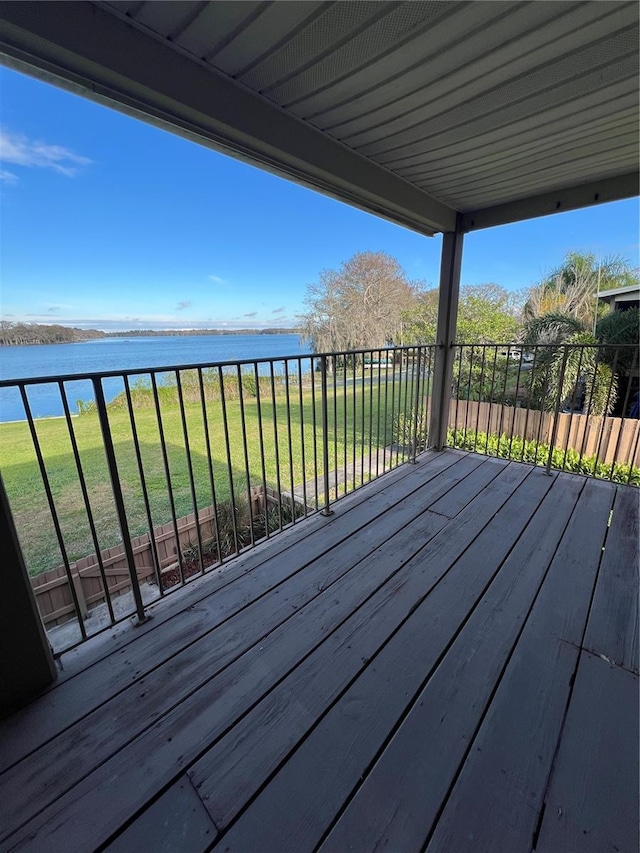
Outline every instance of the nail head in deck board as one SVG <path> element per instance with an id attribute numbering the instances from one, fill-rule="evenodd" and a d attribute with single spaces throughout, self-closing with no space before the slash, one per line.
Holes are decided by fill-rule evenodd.
<path id="1" fill-rule="evenodd" d="M 459 635 L 410 708 L 407 715 L 384 748 L 321 848 L 323 852 L 348 849 L 351 844 L 357 849 L 421 850 L 463 758 L 536 594 L 582 485 L 577 483 L 572 491 L 552 488 Z M 563 480 L 559 477 L 553 487 L 562 486 Z"/>
<path id="2" fill-rule="evenodd" d="M 292 851 L 313 849 L 341 806 L 364 775 L 429 672 L 438 655 L 439 615 L 443 608 L 434 596 L 416 611 L 258 795 L 224 836 L 225 851 L 242 851 L 256 848 Z M 540 536 L 544 529 L 552 554 L 554 536 L 558 541 L 583 483 L 567 482 L 564 496 L 551 496 L 553 486 L 520 541 L 527 540 L 516 557 L 509 557 L 510 571 L 503 566 L 450 650 L 454 657 L 447 668 L 447 656 L 438 666 L 432 679 L 438 683 L 426 698 L 435 730 L 426 761 L 446 793 L 447 781 L 457 769 L 456 751 L 464 750 L 464 740 L 474 729 L 481 709 L 476 695 L 489 692 L 541 581 L 543 569 L 523 571 L 532 554 L 540 550 Z M 402 809 L 396 799 L 383 817 L 375 808 L 364 807 L 355 838 L 349 840 L 365 849 L 373 849 L 377 838 L 368 832 L 379 816 L 385 825 Z M 425 725 L 415 727 L 401 756 L 395 755 L 397 768 L 403 775 L 425 739 Z M 448 699 L 457 699 L 460 689 L 457 674 L 467 675 L 471 686 L 465 696 L 449 706 L 450 717 L 441 718 Z M 388 845 L 390 850 L 419 848 L 425 834 L 412 841 L 402 834 Z M 405 790 L 392 779 L 382 778 L 385 799 L 391 793 Z M 446 740 L 437 737 L 458 715 L 459 719 Z M 410 776 L 405 779 L 413 791 L 426 790 Z M 479 651 L 487 655 L 489 667 L 474 659 Z M 415 815 L 415 810 L 402 813 L 405 820 Z M 343 851 L 349 847 L 338 842 L 334 849 Z M 419 812 L 427 807 L 420 796 Z M 430 804 L 437 812 L 438 799 Z M 503 623 L 503 637 L 497 629 Z M 277 806 L 286 801 L 286 810 Z"/>
<path id="3" fill-rule="evenodd" d="M 105 849 L 105 853 L 204 853 L 214 841 L 218 833 L 214 823 L 209 817 L 201 801 L 187 777 L 185 775 L 148 807 L 111 843 Z"/>
<path id="4" fill-rule="evenodd" d="M 572 699 L 559 752 L 554 767 L 535 853 L 602 853 L 608 851 L 634 853 L 639 849 L 638 820 L 639 787 L 638 782 L 638 755 L 639 681 L 636 675 L 606 662 L 596 656 L 582 651 Z"/>
<path id="5" fill-rule="evenodd" d="M 469 552 L 457 559 L 461 549 L 426 550 L 405 567 L 408 577 L 402 586 L 399 576 L 373 599 L 320 649 L 299 667 L 194 765 L 189 773 L 217 826 L 224 827 L 231 821 L 306 732 L 309 726 L 327 710 L 340 692 L 374 655 L 429 588 L 421 577 L 429 569 L 441 572 L 438 566 L 452 565 L 450 571 L 428 595 L 435 601 L 431 609 L 438 613 L 437 637 L 432 644 L 425 643 L 431 656 L 444 649 L 467 612 L 482 591 L 492 571 L 508 553 L 515 535 L 523 529 L 551 484 L 549 478 L 529 476 L 478 536 L 470 534 L 484 559 L 482 566 Z M 439 535 L 442 544 L 453 541 L 449 530 Z"/>
<path id="6" fill-rule="evenodd" d="M 597 654 L 604 654 L 611 662 L 637 673 L 639 664 L 638 600 L 639 546 L 639 498 L 638 489 L 618 485 L 612 518 L 584 643 L 585 648 Z"/>
<path id="7" fill-rule="evenodd" d="M 513 851 L 529 850 L 543 805 L 547 782 L 561 731 L 598 568 L 614 491 L 609 485 L 592 480 L 587 482 L 553 560 L 547 577 L 493 700 L 427 847 L 428 852 L 460 850 L 473 840 L 474 851 L 490 850 L 497 843 L 501 849 Z"/>
<path id="8" fill-rule="evenodd" d="M 3 723 L 3 750 L 0 759 L 0 772 L 55 736 L 63 729 L 147 674 L 151 669 L 190 645 L 242 606 L 246 605 L 302 566 L 299 550 L 304 539 L 304 562 L 309 562 L 355 536 L 358 530 L 375 521 L 416 492 L 432 483 L 424 497 L 432 496 L 434 500 L 482 463 L 482 459 L 441 454 L 416 471 L 411 480 L 411 489 L 402 488 L 403 477 L 379 490 L 366 501 L 360 500 L 347 512 L 332 519 L 331 526 L 309 531 L 306 539 L 299 528 L 294 543 L 282 550 L 279 539 L 269 541 L 269 550 L 239 558 L 231 570 L 227 566 L 225 575 L 208 576 L 209 586 L 198 588 L 199 598 L 195 597 L 190 589 L 181 594 L 179 620 L 175 611 L 164 610 L 175 615 L 165 619 L 158 618 L 136 630 L 141 632 L 125 646 L 119 647 L 91 666 L 81 679 L 62 682 L 56 691 L 50 691 L 36 704 Z M 255 572 L 268 562 L 270 553 L 275 564 L 266 571 Z M 217 581 L 229 581 L 221 588 Z"/>
<path id="9" fill-rule="evenodd" d="M 416 535 L 406 541 L 407 556 L 387 537 L 385 545 L 378 549 L 379 558 L 365 574 L 350 573 L 340 595 L 333 587 L 306 612 L 297 633 L 284 624 L 219 676 L 203 684 L 202 678 L 184 701 L 126 747 L 126 755 L 115 754 L 68 791 L 58 790 L 60 796 L 10 839 L 12 844 L 19 842 L 23 849 L 28 849 L 32 839 L 39 845 L 38 830 L 47 836 L 49 842 L 68 846 L 79 841 L 79 849 L 99 845 L 161 788 L 170 783 L 176 770 L 186 765 L 189 753 L 195 758 L 207 733 L 210 740 L 222 733 L 226 725 L 255 701 L 329 633 L 373 592 L 379 582 L 375 569 L 385 578 L 416 549 Z M 59 772 L 61 763 L 67 760 L 69 774 L 74 771 L 72 744 L 56 742 L 57 756 L 50 756 L 46 747 L 39 752 L 40 778 L 37 765 L 27 758 L 31 774 L 28 785 L 6 775 L 0 782 L 6 786 L 6 798 L 16 798 L 20 789 L 33 792 L 33 785 L 42 785 L 46 767 L 51 766 L 55 771 L 46 788 L 50 800 L 55 794 L 55 787 L 68 785 L 68 780 Z M 98 740 L 86 752 L 87 770 L 96 765 L 96 754 L 100 743 L 109 745 L 106 728 L 115 724 L 110 711 L 102 726 L 90 726 Z M 491 484 L 503 503 L 529 469 L 505 468 L 501 489 Z M 167 669 L 160 678 L 159 693 L 146 700 L 151 704 L 166 698 Z M 178 678 L 192 679 L 192 673 L 169 672 L 172 702 Z M 206 673 L 209 665 L 206 655 L 196 654 L 200 669 Z M 134 719 L 140 717 L 141 696 L 130 712 Z M 56 818 L 62 802 L 68 804 L 64 821 Z M 183 721 L 191 716 L 198 730 L 195 734 Z M 211 706 L 217 700 L 231 707 L 225 712 Z M 111 814 L 100 812 L 100 803 L 109 800 Z M 89 826 L 84 818 L 87 809 L 95 815 Z M 22 798 L 22 810 L 30 808 L 30 800 Z M 117 716 L 117 732 L 123 723 L 123 713 Z M 127 775 L 126 787 L 118 784 L 123 773 Z M 395 552 L 392 561 L 385 558 L 386 551 Z M 101 784 L 108 790 L 100 795 L 96 790 Z M 43 801 L 34 798 L 37 807 L 44 806 Z M 481 511 L 488 512 L 486 500 Z M 393 517 L 399 516 L 397 506 Z"/>

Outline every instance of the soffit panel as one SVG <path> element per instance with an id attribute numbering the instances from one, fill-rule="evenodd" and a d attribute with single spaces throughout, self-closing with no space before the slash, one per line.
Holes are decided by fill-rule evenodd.
<path id="1" fill-rule="evenodd" d="M 310 180 L 311 185 L 331 191 L 327 168 L 331 142 L 337 144 L 336 160 L 344 161 L 349 150 L 379 170 L 379 185 L 392 187 L 391 173 L 407 186 L 387 209 L 393 214 L 402 196 L 416 208 L 397 218 L 407 224 L 419 208 L 437 210 L 430 198 L 464 213 L 490 206 L 495 219 L 495 205 L 535 197 L 531 211 L 545 207 L 540 198 L 548 190 L 611 179 L 603 196 L 625 191 L 625 184 L 615 176 L 638 171 L 638 6 L 633 2 L 577 2 L 561 0 L 530 2 L 416 0 L 412 2 L 235 2 L 231 0 L 212 2 L 115 2 L 74 4 L 75 8 L 92 5 L 130 25 L 139 40 L 151 37 L 169 53 L 173 51 L 237 86 L 239 104 L 248 92 L 273 109 L 275 124 L 285 116 L 320 135 L 309 148 L 309 173 L 319 171 L 312 150 L 323 151 L 322 179 Z M 380 213 L 385 203 L 372 204 L 367 192 L 345 189 L 344 179 L 336 180 L 337 195 Z M 304 159 L 296 152 L 295 165 L 288 172 L 287 157 L 271 157 L 283 171 L 305 182 Z M 582 187 L 564 197 L 581 203 L 590 194 Z M 251 145 L 244 141 L 244 154 L 251 160 Z M 214 118 L 217 102 L 211 99 L 210 114 Z M 143 77 L 151 80 L 154 69 L 147 69 Z M 185 91 L 185 104 L 193 93 Z"/>

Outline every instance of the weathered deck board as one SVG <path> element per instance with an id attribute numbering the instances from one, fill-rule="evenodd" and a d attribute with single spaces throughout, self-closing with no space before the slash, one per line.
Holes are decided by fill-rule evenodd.
<path id="1" fill-rule="evenodd" d="M 170 789 L 163 794 L 132 824 L 104 849 L 110 853 L 176 853 L 176 851 L 189 851 L 189 853 L 204 853 L 215 840 L 218 833 L 215 825 L 208 815 L 201 801 L 187 777 L 183 775 Z"/>
<path id="2" fill-rule="evenodd" d="M 552 556 L 568 522 L 583 483 L 567 480 L 560 475 L 511 552 L 438 667 L 412 697 L 400 724 L 370 757 L 373 766 L 323 845 L 326 850 L 344 850 L 355 844 L 359 849 L 420 850 L 431 829 L 449 787 L 473 737 L 479 721 L 543 581 L 548 563 L 540 551 Z M 368 769 L 364 764 L 354 782 L 359 782 Z M 533 554 L 541 557 L 532 565 Z"/>
<path id="3" fill-rule="evenodd" d="M 218 826 L 225 827 L 307 732 L 308 728 L 325 713 L 355 678 L 368 666 L 377 668 L 383 645 L 408 618 L 415 626 L 411 635 L 417 646 L 425 650 L 419 658 L 399 652 L 407 671 L 420 678 L 428 659 L 435 660 L 454 634 L 511 546 L 511 536 L 502 535 L 507 524 L 516 533 L 525 527 L 538 502 L 552 484 L 548 479 L 529 476 L 478 536 L 474 536 L 476 527 L 463 531 L 459 541 L 442 533 L 405 568 L 405 578 L 398 577 L 388 589 L 352 620 L 260 703 L 192 768 L 191 777 Z M 460 554 L 473 535 L 482 549 L 484 562 Z M 428 611 L 440 614 L 437 624 L 423 623 L 423 613 Z M 489 512 L 493 512 L 490 495 L 486 495 Z"/>
<path id="4" fill-rule="evenodd" d="M 608 851 L 635 853 L 640 847 L 638 828 L 638 805 L 639 801 L 638 764 L 639 681 L 637 675 L 603 661 L 600 657 L 582 652 L 572 699 L 551 783 L 535 853 L 602 853 Z"/>
<path id="5" fill-rule="evenodd" d="M 584 644 L 585 648 L 605 657 L 616 664 L 638 673 L 639 640 L 638 629 L 639 562 L 640 534 L 638 520 L 639 491 L 626 486 L 617 489 L 610 532 L 606 542 L 604 555 Z"/>
<path id="6" fill-rule="evenodd" d="M 546 476 L 539 468 L 456 452 L 428 454 L 337 503 L 332 519 L 310 518 L 158 604 L 154 619 L 137 630 L 118 628 L 111 639 L 74 653 L 61 683 L 0 727 L 0 833 L 2 850 L 91 850 L 208 853 L 212 850 L 308 851 L 314 848 L 368 850 L 386 841 L 390 850 L 498 850 L 529 853 L 536 824 L 544 851 L 580 849 L 583 828 L 592 833 L 594 850 L 633 840 L 625 821 L 637 814 L 637 787 L 626 783 L 639 747 L 630 687 L 638 679 L 621 667 L 600 679 L 604 660 L 587 672 L 581 647 L 589 630 L 600 655 L 605 646 L 632 663 L 637 614 L 624 600 L 634 580 L 627 563 L 638 555 L 627 531 L 637 529 L 637 505 L 614 496 L 634 491 L 569 475 Z M 626 748 L 620 780 L 603 763 L 623 745 L 611 739 L 619 728 Z M 555 801 L 565 803 L 571 818 L 557 827 L 549 825 Z M 602 561 L 602 538 L 614 498 L 613 520 Z M 575 773 L 588 776 L 580 791 L 569 790 Z M 600 722 L 588 717 L 590 700 L 598 705 Z M 585 740 L 593 742 L 587 755 L 577 754 Z M 579 655 L 578 679 L 570 688 Z"/>
<path id="7" fill-rule="evenodd" d="M 134 804 L 140 807 L 179 770 L 174 762 L 194 753 L 189 741 L 199 745 L 204 736 L 211 738 L 290 669 L 409 559 L 447 520 L 433 513 L 428 524 L 419 519 L 412 527 L 386 528 L 377 521 L 383 543 L 376 551 L 376 558 L 366 572 L 346 572 L 380 544 L 368 531 L 363 552 L 358 551 L 358 536 L 351 537 L 346 548 L 319 562 L 337 570 L 342 577 L 331 587 L 315 586 L 307 568 L 298 575 L 301 593 L 313 598 L 291 616 L 288 599 L 273 594 L 273 608 L 289 618 L 271 632 L 249 619 L 250 640 L 243 655 L 234 657 L 220 672 L 210 665 L 210 656 L 224 647 L 221 629 L 202 638 L 211 642 L 211 649 L 196 642 L 184 650 L 180 666 L 174 661 L 137 684 L 125 708 L 103 706 L 84 722 L 85 748 L 75 759 L 72 746 L 78 736 L 72 728 L 0 777 L 0 788 L 13 816 L 36 815 L 31 823 L 45 827 L 55 822 L 55 829 L 45 829 L 61 846 L 84 831 L 86 848 L 102 843 L 112 818 L 100 812 L 96 799 L 97 778 L 108 788 L 113 812 L 120 803 L 119 819 L 128 819 Z M 125 790 L 117 781 L 124 760 L 132 778 Z M 28 850 L 32 828 L 17 829 L 10 842 L 23 838 Z M 125 757 L 114 749 L 114 741 L 124 736 L 129 739 Z M 410 516 L 420 515 L 418 497 L 413 493 L 403 503 L 413 505 Z M 511 465 L 511 480 L 520 481 L 528 472 Z M 62 823 L 55 817 L 63 801 L 70 801 Z M 238 641 L 238 632 L 231 626 L 226 642 L 234 646 Z M 83 819 L 88 810 L 96 815 L 89 827 Z M 268 622 L 272 617 L 263 603 L 261 617 Z M 444 474 L 436 491 L 449 489 Z M 35 788 L 52 802 L 50 808 L 42 797 L 32 795 Z M 396 505 L 394 520 L 406 518 Z M 149 721 L 159 719 L 159 705 L 165 715 L 149 728 Z M 501 465 L 498 469 L 509 478 L 509 468 Z M 216 700 L 223 708 L 211 712 Z M 154 763 L 155 770 L 149 773 L 148 762 Z M 139 737 L 131 738 L 138 725 Z M 97 771 L 89 772 L 99 762 Z"/>
<path id="8" fill-rule="evenodd" d="M 496 820 L 502 823 L 502 842 L 506 850 L 525 850 L 533 842 L 576 668 L 604 540 L 613 493 L 605 483 L 587 482 L 550 567 L 547 577 L 505 673 L 427 848 L 429 852 L 459 850 L 472 838 L 475 851 L 490 851 L 494 842 L 492 834 Z"/>

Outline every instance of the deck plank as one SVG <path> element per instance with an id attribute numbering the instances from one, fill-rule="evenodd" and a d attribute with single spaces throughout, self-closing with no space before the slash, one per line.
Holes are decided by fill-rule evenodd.
<path id="1" fill-rule="evenodd" d="M 324 600 L 339 598 L 339 607 L 347 610 L 386 579 L 387 575 L 409 558 L 444 526 L 446 520 L 434 514 L 425 515 L 421 507 L 421 494 L 419 490 L 395 506 L 395 522 L 399 522 L 401 529 L 392 532 L 380 520 L 371 531 L 368 526 L 351 537 L 348 550 L 336 550 L 293 575 L 263 598 L 238 613 L 224 624 L 189 643 L 166 663 L 101 705 L 83 720 L 70 727 L 0 776 L 0 801 L 5 802 L 14 816 L 24 821 L 39 812 L 46 803 L 60 796 L 147 727 L 149 722 L 168 712 L 230 665 L 269 634 L 316 603 L 322 609 Z M 366 582 L 349 574 L 377 548 L 386 560 L 368 572 Z M 74 749 L 80 726 L 85 733 L 81 753 Z M 165 654 L 170 641 L 160 634 Z M 446 477 L 442 477 L 440 489 L 446 487 Z M 165 689 L 169 680 L 172 689 Z"/>
<path id="2" fill-rule="evenodd" d="M 377 589 L 381 579 L 393 573 L 416 545 L 415 535 L 407 534 L 401 542 L 395 564 L 389 560 L 388 547 L 380 550 L 365 572 L 348 573 L 339 596 L 330 588 L 249 651 L 240 659 L 191 694 L 179 705 L 152 724 L 123 750 L 115 754 L 13 835 L 10 842 L 18 849 L 38 849 L 45 837 L 50 845 L 70 850 L 92 848 L 100 845 L 162 788 L 168 784 L 241 714 L 257 701 L 333 631 Z M 472 504 L 471 517 L 485 516 L 482 526 L 529 472 L 528 468 L 510 464 L 483 492 L 489 496 L 477 507 Z M 100 803 L 109 801 L 109 811 L 101 811 Z M 87 812 L 94 817 L 89 825 L 85 819 Z M 432 514 L 432 524 L 444 517 Z M 497 506 L 492 509 L 491 495 Z"/>
<path id="3" fill-rule="evenodd" d="M 500 824 L 502 844 L 512 853 L 529 851 L 537 826 L 575 672 L 607 528 L 607 521 L 614 493 L 608 484 L 588 481 L 582 493 L 550 568 L 549 573 L 511 660 L 427 848 L 428 852 L 460 850 L 472 839 L 474 851 L 490 851 L 495 843 L 495 826 Z"/>
<path id="4" fill-rule="evenodd" d="M 638 757 L 639 681 L 637 675 L 603 661 L 600 657 L 582 652 L 573 695 L 568 712 L 564 734 L 554 770 L 535 853 L 603 853 L 610 850 L 619 853 L 636 853 L 640 846 L 638 830 L 638 804 L 640 800 L 638 777 Z"/>
<path id="5" fill-rule="evenodd" d="M 584 644 L 586 649 L 605 657 L 616 664 L 638 673 L 639 640 L 638 631 L 638 575 L 640 539 L 639 535 L 638 490 L 630 487 L 618 487 L 606 546 Z"/>
<path id="6" fill-rule="evenodd" d="M 14 828 L 0 850 L 208 851 L 214 849 L 304 852 L 324 843 L 324 850 L 416 849 L 531 850 L 532 837 L 546 853 L 637 844 L 632 818 L 637 815 L 637 676 L 580 649 L 589 629 L 601 648 L 622 649 L 622 660 L 632 664 L 637 612 L 624 600 L 635 580 L 627 564 L 638 556 L 628 530 L 637 530 L 637 504 L 615 505 L 604 553 L 600 547 L 610 502 L 626 488 L 571 475 L 547 475 L 533 466 L 450 451 L 424 456 L 338 502 L 331 519 L 311 518 L 212 572 L 152 608 L 156 618 L 137 630 L 120 628 L 72 654 L 62 682 L 0 728 L 0 767 L 6 767 L 6 748 L 21 760 L 0 775 L 0 826 Z M 603 554 L 586 630 L 585 607 L 593 591 L 595 565 Z M 572 501 L 577 504 L 561 532 Z"/>
<path id="7" fill-rule="evenodd" d="M 323 853 L 348 849 L 420 850 L 438 817 L 439 811 L 503 671 L 513 647 L 541 588 L 547 569 L 572 513 L 583 483 L 567 479 L 560 475 L 499 571 L 496 577 L 443 660 L 409 705 L 407 714 L 389 741 L 380 744 L 377 755 L 369 756 L 375 763 L 367 776 L 367 764 L 359 771 L 365 778 L 322 846 Z"/>
<path id="8" fill-rule="evenodd" d="M 452 551 L 450 530 L 446 529 L 406 568 L 406 579 L 400 579 L 361 612 L 357 619 L 351 620 L 262 701 L 193 766 L 190 775 L 217 825 L 225 828 L 314 724 L 379 652 L 384 644 L 413 612 L 429 596 L 432 601 L 430 608 L 439 612 L 439 620 L 432 630 L 430 642 L 425 641 L 426 656 L 435 660 L 451 639 L 512 545 L 513 537 L 523 530 L 537 505 L 552 483 L 548 478 L 529 477 L 473 540 L 482 554 L 482 561 L 469 552 L 455 559 L 468 540 L 467 536 Z M 438 565 L 452 565 L 436 586 L 430 586 L 431 579 L 440 573 Z M 424 657 L 416 665 L 423 670 Z M 419 613 L 411 618 L 420 621 Z"/>
<path id="9" fill-rule="evenodd" d="M 157 799 L 142 815 L 105 848 L 105 853 L 186 853 L 205 853 L 217 836 L 217 829 L 205 809 L 188 778 L 183 775 L 179 781 Z"/>
<path id="10" fill-rule="evenodd" d="M 349 512 L 331 519 L 322 527 L 308 534 L 298 529 L 296 543 L 283 550 L 278 536 L 267 544 L 273 555 L 266 571 L 264 552 L 260 557 L 250 554 L 240 560 L 230 575 L 232 580 L 219 589 L 219 576 L 203 578 L 212 581 L 211 588 L 201 586 L 198 599 L 189 588 L 173 601 L 162 602 L 165 612 L 171 618 L 154 620 L 140 628 L 135 640 L 98 661 L 86 671 L 45 694 L 38 702 L 2 722 L 3 747 L 0 753 L 0 773 L 126 689 L 243 609 L 255 602 L 309 564 L 327 554 L 335 561 L 336 549 L 344 542 L 353 540 L 361 530 L 373 530 L 375 521 L 419 493 L 425 501 L 436 500 L 480 465 L 483 459 L 442 456 L 415 470 L 410 487 L 397 480 L 372 495 L 367 503 L 360 501 Z M 375 541 L 380 541 L 381 530 L 370 533 Z M 300 549 L 304 541 L 305 560 L 300 560 Z M 175 605 L 170 612 L 166 605 Z"/>
<path id="11" fill-rule="evenodd" d="M 314 849 L 348 797 L 364 776 L 408 708 L 419 712 L 406 718 L 394 742 L 401 747 L 384 752 L 389 758 L 376 776 L 385 797 L 363 804 L 356 835 L 348 841 L 366 849 L 374 849 L 380 828 L 393 824 L 402 831 L 388 842 L 388 850 L 419 850 L 425 834 L 420 832 L 415 840 L 407 832 L 410 821 L 417 821 L 431 807 L 434 815 L 441 798 L 429 797 L 422 771 L 428 769 L 434 789 L 448 782 L 457 767 L 458 753 L 464 749 L 467 729 L 476 725 L 482 691 L 489 691 L 541 581 L 541 570 L 531 571 L 532 556 L 561 536 L 582 484 L 566 480 L 556 495 L 551 487 L 530 523 L 441 662 L 438 662 L 438 639 L 443 602 L 433 597 L 407 622 L 294 753 L 224 836 L 221 843 L 227 852 L 256 849 L 294 851 Z M 409 797 L 408 788 L 421 792 L 418 815 L 410 805 L 405 810 L 403 796 Z M 290 802 L 291 809 L 276 809 L 276 802 Z M 342 851 L 350 847 L 338 840 L 333 848 Z M 428 767 L 416 768 L 417 754 Z M 421 747 L 428 745 L 428 755 L 425 763 Z M 435 647 L 436 657 L 431 660 L 431 649 Z M 481 496 L 473 505 L 484 503 Z M 545 543 L 539 543 L 544 530 Z M 481 561 L 480 548 L 475 559 Z"/>

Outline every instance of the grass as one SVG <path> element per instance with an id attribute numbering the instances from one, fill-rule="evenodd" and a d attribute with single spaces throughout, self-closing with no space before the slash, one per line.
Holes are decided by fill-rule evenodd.
<path id="1" fill-rule="evenodd" d="M 309 389 L 291 385 L 289 400 L 280 388 L 274 406 L 270 395 L 260 382 L 260 416 L 254 386 L 245 388 L 243 434 L 241 401 L 225 378 L 227 428 L 230 452 L 227 458 L 222 400 L 213 386 L 206 388 L 207 421 L 216 502 L 227 500 L 263 483 L 263 461 L 266 485 L 286 492 L 314 478 L 314 449 L 317 460 L 317 477 L 322 475 L 322 439 L 318 379 L 315 405 Z M 200 400 L 189 383 L 184 387 L 185 435 L 175 387 L 159 388 L 161 420 L 169 470 L 169 488 L 162 451 L 159 426 L 150 391 L 140 387 L 133 391 L 136 432 L 153 527 L 172 520 L 171 495 L 177 518 L 194 512 L 190 468 L 198 509 L 213 504 L 205 425 Z M 27 422 L 0 423 L 0 465 L 29 572 L 36 575 L 63 563 Z M 364 384 L 345 388 L 339 375 L 329 407 L 329 469 L 342 468 L 347 463 L 391 442 L 393 412 L 398 410 L 398 392 L 404 406 L 411 407 L 412 383 L 406 380 L 392 393 L 391 382 L 386 392 L 367 376 Z M 66 419 L 50 418 L 34 421 L 53 501 L 68 558 L 72 561 L 95 551 Z M 71 419 L 100 550 L 119 544 L 121 537 L 96 409 L 89 405 L 82 414 Z M 121 398 L 109 405 L 108 417 L 131 537 L 149 529 L 129 414 Z M 315 490 L 311 490 L 307 502 L 314 503 Z M 352 485 L 338 487 L 339 495 Z"/>

